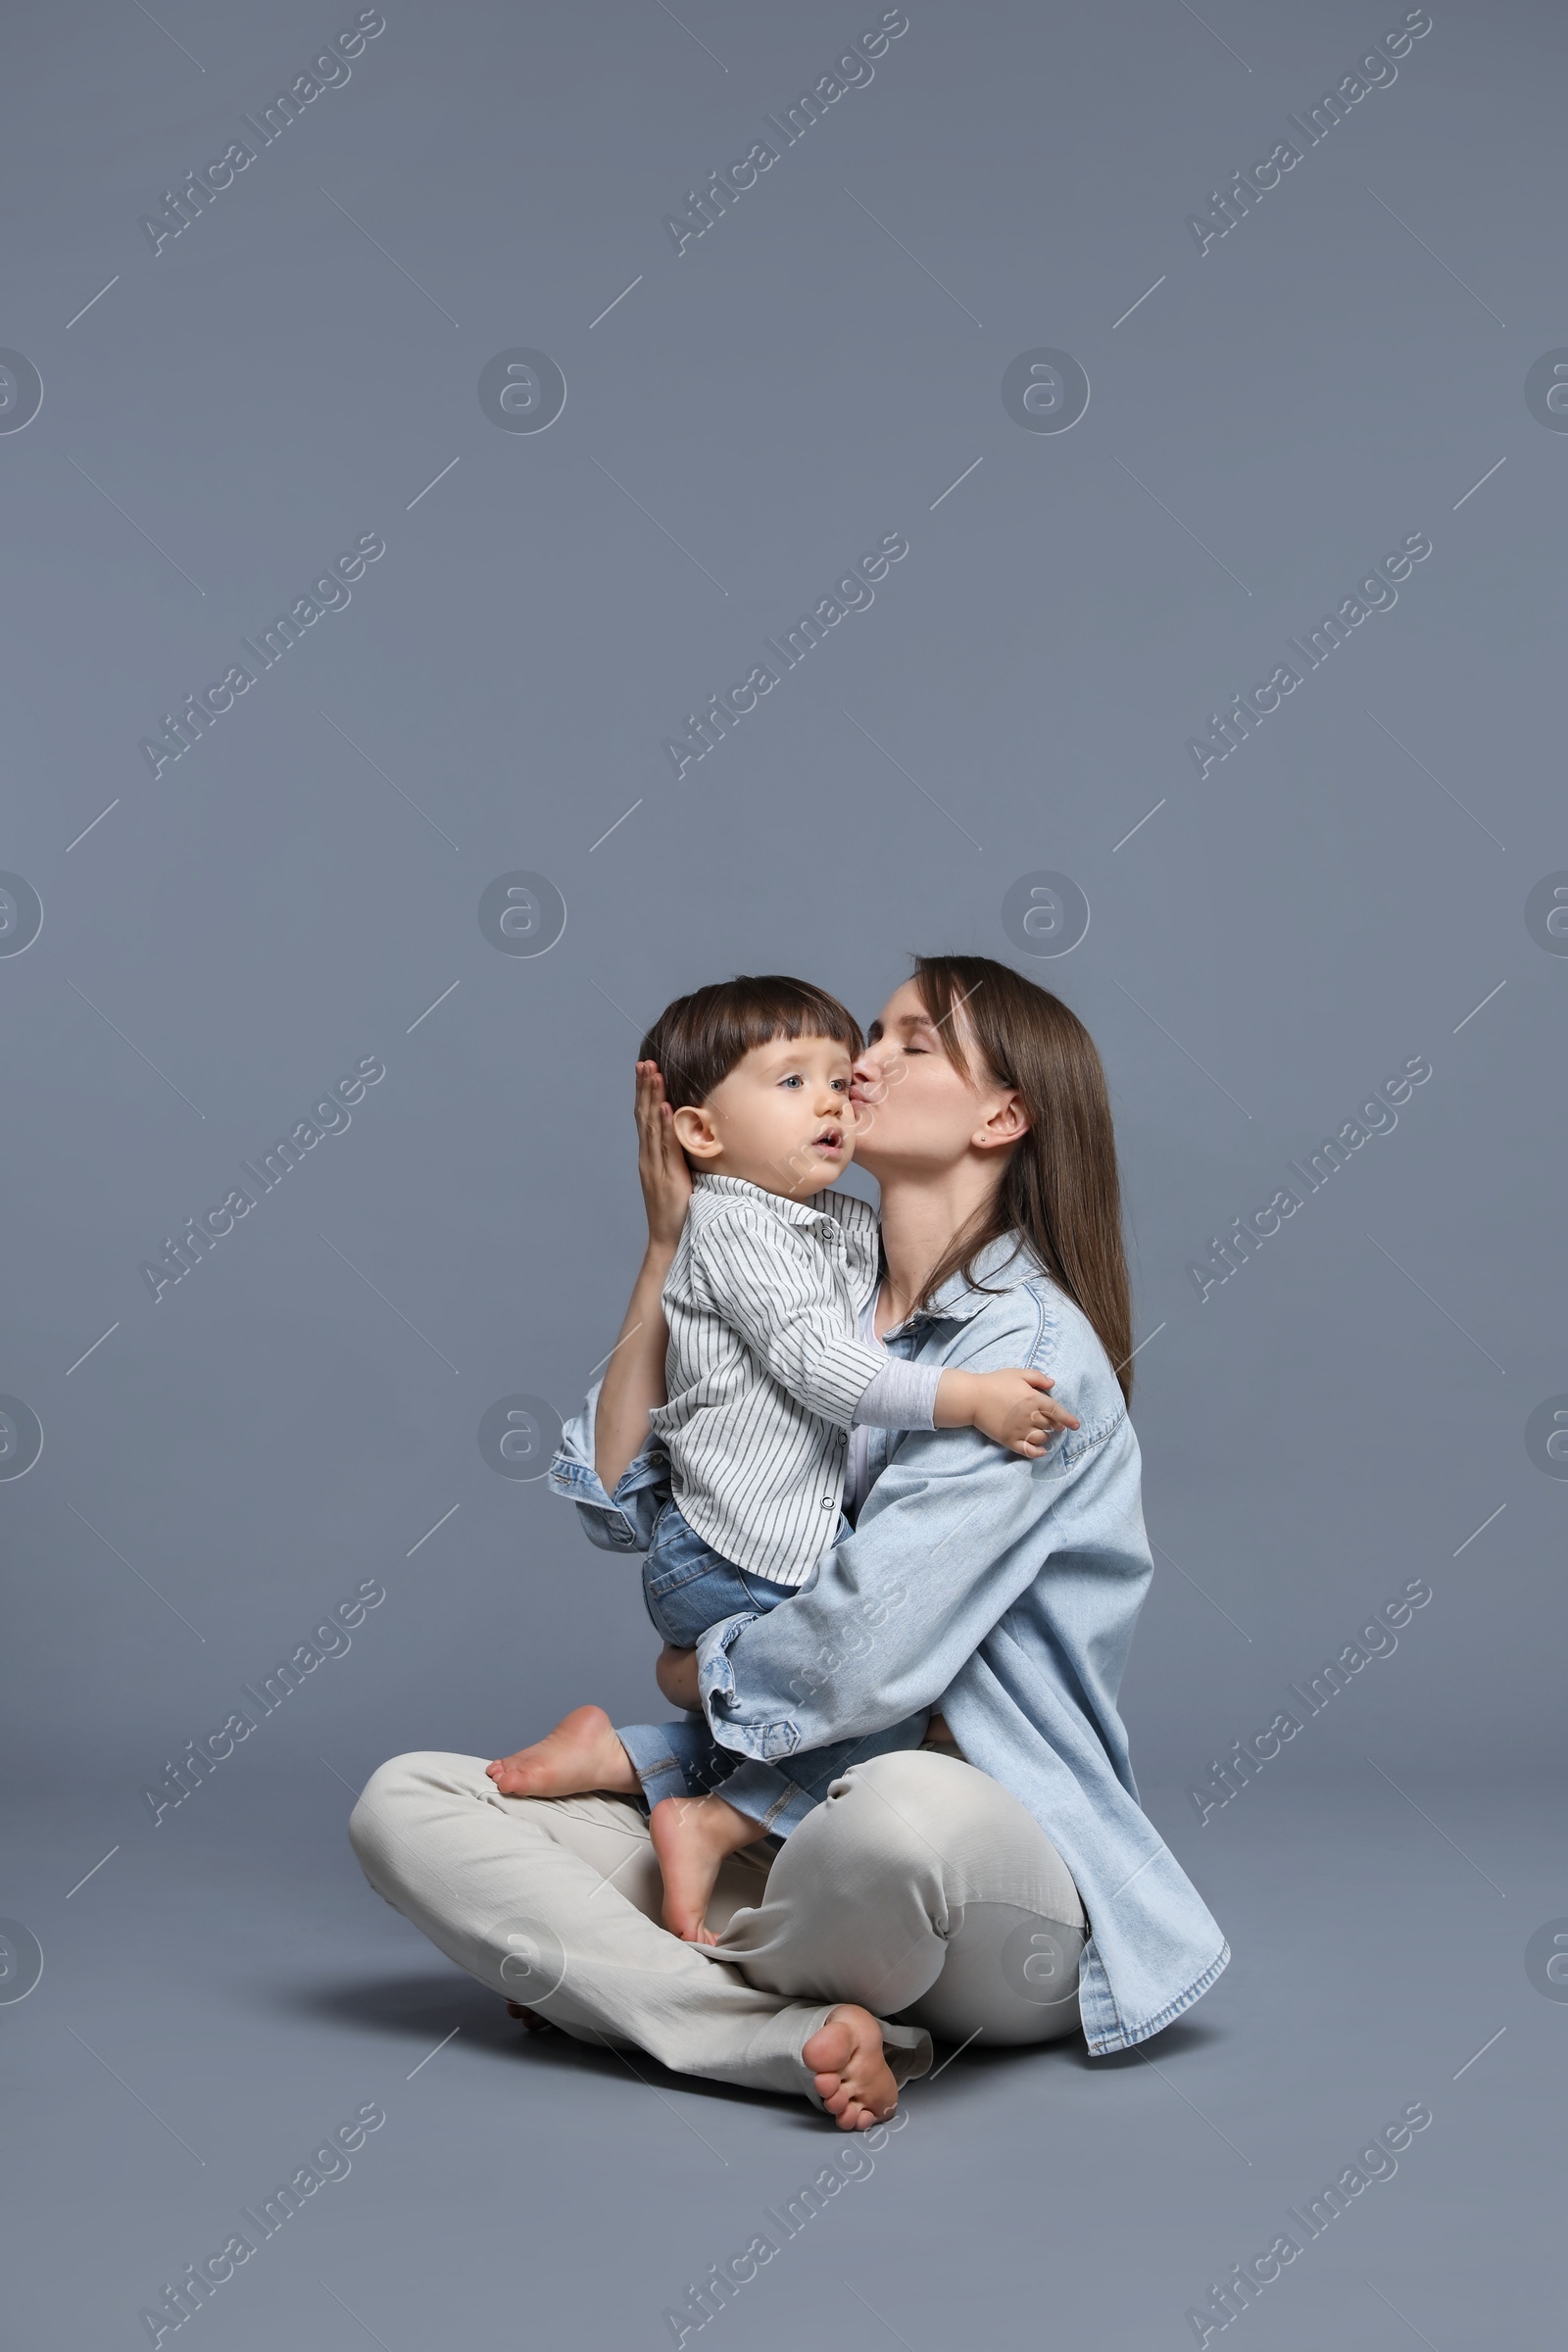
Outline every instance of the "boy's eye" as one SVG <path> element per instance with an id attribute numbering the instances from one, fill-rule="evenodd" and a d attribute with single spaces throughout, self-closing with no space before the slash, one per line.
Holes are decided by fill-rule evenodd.
<path id="1" fill-rule="evenodd" d="M 804 1079 L 799 1073 L 788 1075 L 780 1081 L 781 1085 L 794 1088 L 798 1088 L 804 1084 Z"/>

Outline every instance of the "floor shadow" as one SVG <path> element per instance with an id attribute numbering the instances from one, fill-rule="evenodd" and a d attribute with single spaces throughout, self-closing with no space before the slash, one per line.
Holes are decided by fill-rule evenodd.
<path id="1" fill-rule="evenodd" d="M 295 2015 L 362 2032 L 397 2034 L 413 2045 L 427 2049 L 458 2027 L 468 2044 L 556 2075 L 597 2076 L 666 2094 L 675 2092 L 720 2103 L 762 2104 L 818 2132 L 823 2119 L 786 2095 L 671 2072 L 643 2049 L 593 2045 L 558 2030 L 536 2034 L 509 2014 L 504 2000 L 455 1968 L 450 1973 L 424 1972 L 326 1980 L 281 1991 L 275 2005 Z"/>
<path id="2" fill-rule="evenodd" d="M 1092 2057 L 1081 2037 L 1073 2039 L 1079 2061 L 1087 2069 L 1098 2071 L 1135 2066 L 1153 2058 L 1156 2062 L 1177 2058 L 1215 2047 L 1233 2038 L 1231 2032 L 1223 2026 L 1185 2016 L 1148 2040 L 1129 2049 Z"/>

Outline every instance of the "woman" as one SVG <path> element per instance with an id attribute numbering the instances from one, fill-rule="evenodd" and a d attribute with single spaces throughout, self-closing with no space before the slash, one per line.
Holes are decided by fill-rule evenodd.
<path id="1" fill-rule="evenodd" d="M 977 1370 L 1019 1364 L 1047 1371 L 1081 1425 L 1026 1465 L 967 1430 L 868 1432 L 849 1484 L 859 1514 L 808 1589 L 765 1617 L 728 1619 L 692 1653 L 665 1652 L 660 1683 L 674 1704 L 703 1707 L 721 1746 L 762 1760 L 872 1732 L 938 1704 L 947 1743 L 858 1763 L 775 1854 L 765 1842 L 729 1858 L 709 1913 L 717 1944 L 685 1944 L 659 1929 L 660 1880 L 630 1765 L 612 1738 L 604 1751 L 605 1795 L 504 1797 L 478 1758 L 415 1754 L 380 1768 L 360 1801 L 350 1831 L 369 1882 L 464 1968 L 580 2038 L 641 2045 L 674 2069 L 812 2097 L 852 2131 L 893 2111 L 899 2083 L 930 2066 L 930 2035 L 1035 2043 L 1081 2027 L 1095 2055 L 1134 2045 L 1169 2023 L 1208 1987 L 1230 1957 L 1216 1925 L 1139 1807 L 1115 1696 L 1151 1568 L 1129 1418 L 1131 1337 L 1113 1137 L 1102 1067 L 1088 1032 L 1056 998 L 984 957 L 923 958 L 888 1004 L 856 1069 L 859 1159 L 879 1181 L 886 1274 L 869 1328 L 895 1354 Z M 606 1380 L 564 1435 L 557 1473 L 598 1544 L 618 1551 L 644 1548 L 664 1486 L 646 1416 L 663 1398 L 662 1287 L 684 1213 L 685 1175 L 657 1105 L 644 1102 L 640 1168 L 649 1208 L 650 1246 Z"/>

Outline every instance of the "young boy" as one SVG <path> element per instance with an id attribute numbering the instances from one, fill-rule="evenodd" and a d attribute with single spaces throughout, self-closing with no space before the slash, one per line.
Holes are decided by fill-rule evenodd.
<path id="1" fill-rule="evenodd" d="M 665 1403 L 651 1418 L 668 1458 L 672 1499 L 660 1512 L 643 1573 L 646 1607 L 663 1640 L 685 1649 L 721 1619 L 773 1609 L 807 1585 L 839 1533 L 851 1432 L 858 1427 L 975 1427 L 1020 1455 L 1037 1456 L 1056 1429 L 1078 1427 L 1040 1373 L 1020 1369 L 972 1374 L 903 1362 L 879 1347 L 869 1325 L 879 1279 L 878 1218 L 866 1202 L 828 1189 L 853 1157 L 857 1115 L 849 1090 L 862 1036 L 850 1013 L 824 991 L 785 977 L 711 985 L 668 1005 L 643 1043 L 641 1058 L 658 1064 L 694 1183 L 690 1208 L 662 1298 L 669 1330 Z M 864 1738 L 765 1766 L 736 1762 L 695 1726 L 636 1726 L 616 1735 L 652 1798 L 662 1783 L 686 1790 L 727 1771 L 720 1794 L 656 1796 L 649 1826 L 664 1878 L 663 1924 L 685 1939 L 712 1942 L 704 1915 L 723 1856 L 772 1832 L 787 1834 L 854 1761 L 919 1743 L 928 1726 L 923 1714 Z M 525 1792 L 528 1778 L 499 1761 L 488 1768 L 505 1793 Z"/>

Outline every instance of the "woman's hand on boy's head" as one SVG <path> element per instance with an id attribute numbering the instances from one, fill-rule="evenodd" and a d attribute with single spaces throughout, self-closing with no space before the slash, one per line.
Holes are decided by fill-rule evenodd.
<path id="1" fill-rule="evenodd" d="M 638 1172 L 644 1198 L 651 1247 L 672 1251 L 680 1238 L 692 1193 L 691 1171 L 674 1133 L 672 1112 L 666 1099 L 662 1075 L 653 1061 L 640 1061 L 636 1066 L 634 1111 L 638 1132 Z"/>

